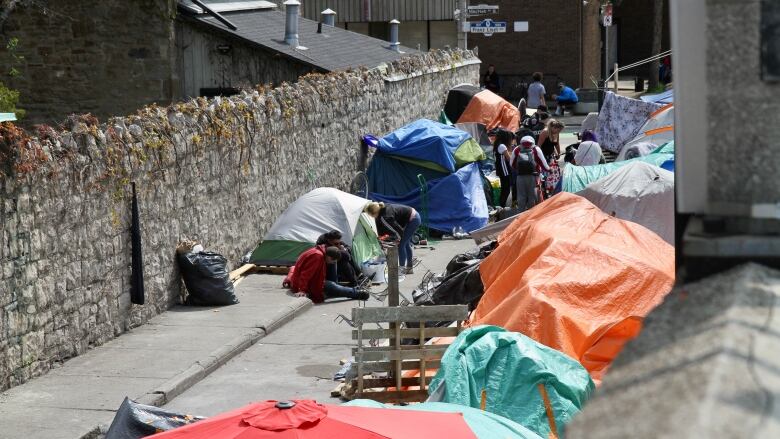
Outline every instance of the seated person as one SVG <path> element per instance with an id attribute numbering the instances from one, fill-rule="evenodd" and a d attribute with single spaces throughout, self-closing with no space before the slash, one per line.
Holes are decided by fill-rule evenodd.
<path id="1" fill-rule="evenodd" d="M 338 282 L 351 286 L 356 286 L 359 282 L 359 276 L 351 254 L 351 249 L 341 241 L 342 235 L 340 231 L 334 229 L 324 234 L 320 235 L 315 244 L 320 245 L 338 247 L 341 253 L 341 257 L 336 264 L 338 277 Z"/>
<path id="2" fill-rule="evenodd" d="M 553 96 L 557 103 L 557 107 L 555 112 L 555 116 L 562 116 L 565 109 L 568 107 L 572 106 L 578 102 L 578 97 L 574 91 L 574 90 L 567 86 L 563 82 L 559 82 L 559 94 Z"/>
<path id="3" fill-rule="evenodd" d="M 342 286 L 337 281 L 337 271 L 336 264 L 341 257 L 341 252 L 339 248 L 331 246 L 319 245 L 300 254 L 295 265 L 285 279 L 283 285 L 291 289 L 296 297 L 307 297 L 316 303 L 320 303 L 329 298 L 342 297 L 360 300 L 367 300 L 369 295 L 366 289 Z"/>

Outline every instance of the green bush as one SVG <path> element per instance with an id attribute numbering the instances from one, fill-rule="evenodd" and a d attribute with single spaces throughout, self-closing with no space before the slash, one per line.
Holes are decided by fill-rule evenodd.
<path id="1" fill-rule="evenodd" d="M 15 113 L 17 119 L 22 119 L 25 114 L 25 110 L 16 107 L 19 100 L 19 92 L 8 88 L 0 81 L 0 112 L 9 113 Z"/>

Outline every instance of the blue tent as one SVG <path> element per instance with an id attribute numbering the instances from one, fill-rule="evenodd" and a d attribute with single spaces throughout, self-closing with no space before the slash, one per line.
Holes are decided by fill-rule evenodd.
<path id="1" fill-rule="evenodd" d="M 482 178 L 477 162 L 484 159 L 484 151 L 467 132 L 429 120 L 418 120 L 378 140 L 377 150 L 367 171 L 371 198 L 375 200 L 408 205 L 427 215 L 427 224 L 430 228 L 445 232 L 451 231 L 453 227 L 460 226 L 469 232 L 485 226 L 489 217 Z M 421 182 L 425 182 L 425 195 L 422 190 Z"/>
<path id="2" fill-rule="evenodd" d="M 674 102 L 674 90 L 668 90 L 658 94 L 646 95 L 640 97 L 641 100 L 645 102 L 649 102 L 661 104 L 669 104 Z"/>

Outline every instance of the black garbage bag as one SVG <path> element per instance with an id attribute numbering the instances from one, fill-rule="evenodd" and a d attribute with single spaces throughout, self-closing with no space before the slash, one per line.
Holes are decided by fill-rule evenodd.
<path id="1" fill-rule="evenodd" d="M 484 286 L 479 271 L 482 259 L 471 260 L 462 268 L 451 275 L 447 276 L 435 289 L 432 295 L 432 300 L 435 305 L 448 305 L 463 304 L 468 305 L 469 311 L 473 311 L 477 306 L 481 298 L 484 294 Z"/>
<path id="2" fill-rule="evenodd" d="M 106 435 L 106 439 L 137 439 L 147 437 L 157 433 L 167 431 L 202 420 L 204 417 L 199 417 L 174 413 L 156 407 L 139 404 L 126 397 L 118 410 Z"/>
<path id="3" fill-rule="evenodd" d="M 177 258 L 180 270 L 186 287 L 189 294 L 186 301 L 186 305 L 208 306 L 230 305 L 240 303 L 235 296 L 233 284 L 231 283 L 227 269 L 227 261 L 222 255 L 211 252 L 189 252 L 179 254 Z"/>
<path id="4" fill-rule="evenodd" d="M 473 265 L 477 261 L 486 258 L 497 246 L 497 241 L 490 241 L 470 251 L 459 254 L 453 257 L 446 267 L 445 278 L 450 276 L 467 266 Z"/>

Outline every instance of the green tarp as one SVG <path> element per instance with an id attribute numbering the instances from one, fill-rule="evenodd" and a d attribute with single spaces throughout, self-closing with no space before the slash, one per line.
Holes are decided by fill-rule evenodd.
<path id="1" fill-rule="evenodd" d="M 383 404 L 372 400 L 358 399 L 347 403 L 344 405 L 353 406 L 407 410 L 414 410 L 436 412 L 461 413 L 465 421 L 478 439 L 542 439 L 540 436 L 521 425 L 506 418 L 491 413 L 460 405 L 436 402 L 429 402 L 405 406 L 396 406 Z M 446 433 L 442 432 L 441 437 L 446 438 Z"/>
<path id="2" fill-rule="evenodd" d="M 562 432 L 565 426 L 582 408 L 594 389 L 594 384 L 586 370 L 580 363 L 558 351 L 543 345 L 520 333 L 509 332 L 499 326 L 482 326 L 471 328 L 461 333 L 444 354 L 439 370 L 430 385 L 429 393 L 433 395 L 443 382 L 446 390 L 441 401 L 479 408 L 484 390 L 486 401 L 485 410 L 510 419 L 544 437 L 550 436 L 551 428 L 541 387 L 546 393 L 558 433 Z"/>

